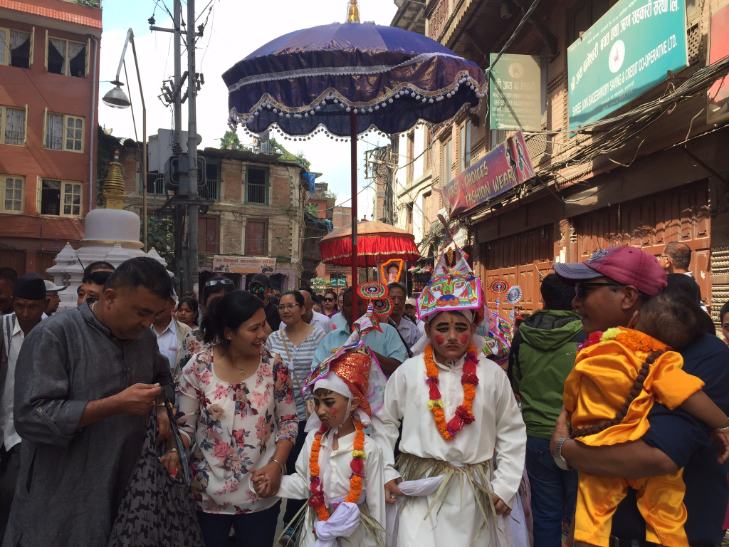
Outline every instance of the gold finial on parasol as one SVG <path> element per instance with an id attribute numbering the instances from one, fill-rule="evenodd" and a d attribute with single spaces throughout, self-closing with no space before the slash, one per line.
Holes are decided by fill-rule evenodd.
<path id="1" fill-rule="evenodd" d="M 357 0 L 349 0 L 347 18 L 346 23 L 359 23 L 360 21 L 359 13 L 357 5 Z"/>
<path id="2" fill-rule="evenodd" d="M 124 200 L 126 198 L 124 181 L 122 176 L 121 165 L 119 162 L 119 150 L 115 151 L 114 161 L 110 163 L 108 175 L 104 184 L 103 194 L 106 200 L 106 209 L 123 209 Z"/>

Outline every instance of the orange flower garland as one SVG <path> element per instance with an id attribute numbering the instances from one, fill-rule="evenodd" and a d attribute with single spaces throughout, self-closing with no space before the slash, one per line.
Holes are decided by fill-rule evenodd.
<path id="1" fill-rule="evenodd" d="M 475 388 L 478 383 L 478 378 L 476 374 L 476 366 L 478 362 L 476 347 L 470 343 L 468 347 L 461 380 L 463 386 L 464 396 L 463 402 L 456 410 L 456 415 L 446 423 L 444 410 L 438 385 L 438 369 L 433 356 L 433 348 L 430 344 L 425 348 L 424 357 L 426 366 L 427 382 L 429 386 L 429 408 L 433 414 L 438 431 L 445 440 L 452 440 L 463 427 L 474 422 L 475 418 L 472 412 L 473 403 L 476 393 Z"/>
<path id="2" fill-rule="evenodd" d="M 325 505 L 322 485 L 319 476 L 320 471 L 319 458 L 322 436 L 328 430 L 327 426 L 323 425 L 316 434 L 311 450 L 309 462 L 310 474 L 310 487 L 312 495 L 308 504 L 314 509 L 320 521 L 326 521 L 331 517 Z M 356 432 L 350 466 L 353 472 L 350 482 L 350 492 L 344 502 L 357 503 L 362 493 L 364 474 L 364 460 L 366 456 L 364 449 L 365 436 L 361 422 L 353 419 Z"/>

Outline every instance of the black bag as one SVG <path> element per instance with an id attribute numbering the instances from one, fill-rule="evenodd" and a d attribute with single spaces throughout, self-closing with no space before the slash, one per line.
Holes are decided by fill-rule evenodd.
<path id="1" fill-rule="evenodd" d="M 170 475 L 158 459 L 164 452 L 157 443 L 157 431 L 158 427 L 157 414 L 159 407 L 150 414 L 145 441 L 116 518 L 109 543 L 109 547 L 205 547 L 195 511 L 190 491 L 191 478 L 188 458 L 176 422 L 172 405 L 167 399 L 165 405 L 180 459 L 182 470 L 182 480 L 178 480 Z"/>

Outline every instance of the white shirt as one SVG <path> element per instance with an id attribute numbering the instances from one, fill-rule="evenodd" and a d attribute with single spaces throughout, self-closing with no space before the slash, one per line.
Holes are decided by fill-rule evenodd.
<path id="1" fill-rule="evenodd" d="M 319 313 L 312 309 L 312 314 L 313 314 L 311 322 L 309 324 L 314 327 L 319 329 L 326 334 L 330 333 L 334 328 L 332 322 L 327 316 Z M 282 320 L 280 325 L 279 330 L 281 330 L 286 326 Z"/>
<path id="2" fill-rule="evenodd" d="M 396 328 L 409 348 L 412 348 L 420 338 L 422 336 L 416 324 L 402 316 L 398 325 L 396 323 Z"/>
<path id="3" fill-rule="evenodd" d="M 171 319 L 169 324 L 165 330 L 160 334 L 158 334 L 153 324 L 151 328 L 157 337 L 158 346 L 160 353 L 168 359 L 170 366 L 170 370 L 174 371 L 176 363 L 176 359 L 178 350 L 178 339 L 176 325 L 174 319 Z"/>
<path id="4" fill-rule="evenodd" d="M 9 451 L 12 447 L 21 442 L 21 438 L 16 431 L 14 425 L 13 411 L 14 401 L 14 385 L 16 364 L 21 347 L 25 336 L 17 320 L 12 313 L 6 317 L 14 321 L 14 328 L 7 344 L 8 358 L 8 367 L 3 392 L 0 399 L 0 423 L 2 427 L 3 441 L 6 451 Z M 4 325 L 3 323 L 3 335 L 5 334 Z"/>

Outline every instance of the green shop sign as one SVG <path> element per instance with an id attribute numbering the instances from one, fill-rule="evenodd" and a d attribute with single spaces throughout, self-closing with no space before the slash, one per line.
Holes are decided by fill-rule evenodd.
<path id="1" fill-rule="evenodd" d="M 494 65 L 497 54 L 491 54 L 492 67 L 490 73 L 490 129 L 495 130 L 512 130 L 535 131 L 541 130 L 541 106 L 542 102 L 541 71 L 540 58 L 535 56 L 512 54 L 503 54 Z"/>
<path id="2" fill-rule="evenodd" d="M 568 48 L 569 106 L 569 128 L 574 131 L 580 126 L 597 121 L 666 79 L 669 71 L 676 72 L 688 65 L 684 0 L 621 0 Z"/>

